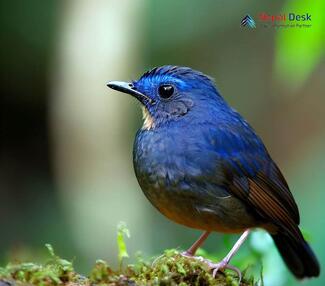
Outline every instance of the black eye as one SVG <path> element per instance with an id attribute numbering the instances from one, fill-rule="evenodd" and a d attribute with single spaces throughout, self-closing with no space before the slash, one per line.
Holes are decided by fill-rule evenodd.
<path id="1" fill-rule="evenodd" d="M 174 91 L 174 87 L 172 85 L 168 84 L 162 84 L 164 85 L 160 85 L 158 89 L 158 92 L 160 96 L 161 97 L 165 99 L 166 99 L 170 98 L 173 95 Z"/>

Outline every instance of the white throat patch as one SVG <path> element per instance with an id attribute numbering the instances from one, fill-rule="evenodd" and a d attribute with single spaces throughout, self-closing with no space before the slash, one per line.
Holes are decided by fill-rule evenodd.
<path id="1" fill-rule="evenodd" d="M 152 116 L 150 114 L 148 110 L 144 107 L 142 107 L 143 119 L 144 120 L 143 124 L 142 129 L 147 130 L 149 130 L 154 129 L 155 125 L 154 127 L 154 120 Z"/>

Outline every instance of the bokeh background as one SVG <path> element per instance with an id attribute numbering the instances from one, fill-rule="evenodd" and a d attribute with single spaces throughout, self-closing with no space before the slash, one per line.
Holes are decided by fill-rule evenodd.
<path id="1" fill-rule="evenodd" d="M 28 259 L 43 254 L 45 243 L 51 243 L 59 255 L 74 260 L 77 269 L 86 273 L 97 258 L 107 259 L 113 265 L 117 265 L 116 226 L 121 221 L 126 221 L 132 237 L 126 241 L 131 258 L 140 249 L 146 258 L 161 253 L 164 249 L 176 247 L 187 248 L 200 233 L 170 222 L 157 212 L 144 197 L 136 181 L 132 164 L 132 146 L 135 132 L 141 125 L 141 112 L 137 102 L 125 95 L 109 90 L 106 86 L 107 80 L 129 80 L 138 78 L 144 71 L 157 65 L 170 64 L 190 66 L 214 77 L 220 91 L 230 104 L 246 117 L 261 136 L 270 152 L 283 171 L 300 208 L 302 220 L 301 225 L 318 256 L 324 269 L 325 261 L 325 107 L 324 14 L 324 1 L 291 0 L 287 1 L 153 1 L 137 0 L 111 1 L 105 0 L 53 1 L 0 1 L 1 116 L 0 165 L 0 261 L 2 265 L 12 258 Z M 252 236 L 239 255 L 247 263 L 262 255 L 265 285 L 296 285 L 297 283 L 284 267 L 268 235 L 258 232 Z M 295 12 L 312 14 L 311 28 L 284 28 L 264 27 L 256 16 L 261 12 L 272 14 Z M 237 236 L 213 234 L 203 248 L 221 259 Z M 242 28 L 239 21 L 248 13 L 257 21 L 256 29 Z M 319 279 L 308 281 L 303 285 L 325 285 L 324 271 Z"/>

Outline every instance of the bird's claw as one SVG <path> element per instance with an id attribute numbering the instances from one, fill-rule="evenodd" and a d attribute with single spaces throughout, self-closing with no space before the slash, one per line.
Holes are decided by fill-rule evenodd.
<path id="1" fill-rule="evenodd" d="M 184 257 L 193 258 L 198 260 L 202 259 L 203 260 L 207 260 L 201 256 L 195 256 L 187 251 L 184 251 L 179 254 Z"/>
<path id="2" fill-rule="evenodd" d="M 184 251 L 180 253 L 181 256 L 186 257 L 192 258 L 194 256 L 187 251 Z"/>
<path id="3" fill-rule="evenodd" d="M 203 256 L 194 256 L 186 251 L 183 252 L 179 254 L 181 255 L 181 256 L 189 258 L 192 258 L 199 261 L 204 263 L 207 264 L 211 263 L 212 265 L 212 262 L 211 261 L 207 259 L 202 257 Z"/>
<path id="4" fill-rule="evenodd" d="M 212 272 L 212 276 L 215 278 L 217 274 L 218 271 L 228 269 L 234 271 L 238 276 L 239 280 L 239 284 L 240 284 L 242 277 L 241 271 L 236 267 L 229 264 L 228 264 L 227 260 L 223 260 L 218 263 L 214 263 L 210 260 L 202 257 L 200 256 L 194 256 L 185 251 L 181 253 L 182 256 L 195 259 L 206 264 Z"/>
<path id="5" fill-rule="evenodd" d="M 241 271 L 236 267 L 232 265 L 228 264 L 226 260 L 222 260 L 221 262 L 214 264 L 213 263 L 209 265 L 210 269 L 213 270 L 212 275 L 214 278 L 219 270 L 223 270 L 228 269 L 234 271 L 238 276 L 239 280 L 239 284 L 240 284 L 242 277 Z"/>
<path id="6" fill-rule="evenodd" d="M 161 255 L 155 258 L 151 265 L 153 268 L 159 260 L 166 255 L 164 254 Z"/>

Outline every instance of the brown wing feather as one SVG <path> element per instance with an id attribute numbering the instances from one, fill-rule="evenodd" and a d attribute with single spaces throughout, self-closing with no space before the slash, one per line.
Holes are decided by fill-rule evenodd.
<path id="1" fill-rule="evenodd" d="M 221 164 L 222 176 L 216 176 L 233 195 L 252 207 L 251 209 L 257 212 L 266 223 L 272 223 L 284 228 L 295 229 L 300 220 L 297 206 L 287 184 L 285 179 L 277 166 L 271 158 L 259 137 L 254 132 L 247 123 L 243 124 L 234 121 L 226 123 L 228 125 L 218 125 L 218 137 L 216 141 L 221 154 L 222 162 Z"/>
<path id="2" fill-rule="evenodd" d="M 258 173 L 254 178 L 250 177 L 245 178 L 246 183 L 243 186 L 243 178 L 239 179 L 234 178 L 231 190 L 234 194 L 253 207 L 256 212 L 267 222 L 274 224 L 288 231 L 289 233 L 299 235 L 297 232 L 297 226 L 299 219 L 299 212 L 291 194 L 288 194 L 289 190 L 283 190 L 279 188 L 279 185 L 267 179 L 263 173 Z"/>
<path id="3" fill-rule="evenodd" d="M 284 177 L 279 169 L 273 161 L 269 166 L 267 172 L 259 173 L 257 175 L 258 180 L 266 187 L 265 191 L 269 190 L 269 191 L 277 200 L 283 204 L 283 206 L 288 212 L 296 224 L 300 223 L 299 211 L 295 201 L 289 189 L 289 187 Z"/>

